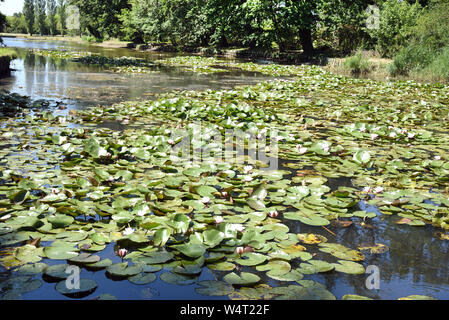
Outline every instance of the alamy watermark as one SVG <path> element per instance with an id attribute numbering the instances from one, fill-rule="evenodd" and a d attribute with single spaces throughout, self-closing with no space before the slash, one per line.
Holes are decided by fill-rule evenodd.
<path id="1" fill-rule="evenodd" d="M 66 287 L 69 290 L 79 290 L 80 288 L 80 269 L 78 266 L 70 265 L 66 268 L 65 273 L 69 275 L 65 281 Z"/>
<path id="2" fill-rule="evenodd" d="M 365 282 L 366 288 L 370 290 L 376 290 L 380 289 L 380 268 L 374 265 L 369 265 L 366 269 L 365 274 L 370 274 L 367 278 Z"/>
<path id="3" fill-rule="evenodd" d="M 79 30 L 80 28 L 80 12 L 77 6 L 71 5 L 69 5 L 66 10 L 67 17 L 66 20 L 66 25 L 68 30 Z"/>
<path id="4" fill-rule="evenodd" d="M 366 12 L 368 15 L 368 17 L 366 21 L 366 27 L 370 30 L 375 30 L 380 28 L 380 10 L 378 6 L 374 5 L 369 5 L 366 10 Z"/>

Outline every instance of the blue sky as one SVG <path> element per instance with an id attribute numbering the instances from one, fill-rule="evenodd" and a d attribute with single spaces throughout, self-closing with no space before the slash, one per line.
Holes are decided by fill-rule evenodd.
<path id="1" fill-rule="evenodd" d="M 21 12 L 23 8 L 23 6 L 24 0 L 5 0 L 4 2 L 0 2 L 0 12 L 8 16 L 10 16 L 14 14 L 14 13 Z"/>

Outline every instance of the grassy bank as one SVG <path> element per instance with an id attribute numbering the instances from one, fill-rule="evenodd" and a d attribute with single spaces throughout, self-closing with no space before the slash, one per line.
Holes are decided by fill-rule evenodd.
<path id="1" fill-rule="evenodd" d="M 0 48 L 0 75 L 2 75 L 9 74 L 10 70 L 10 64 L 11 60 L 16 59 L 17 57 L 15 50 L 8 48 Z"/>
<path id="2" fill-rule="evenodd" d="M 21 38 L 29 40 L 38 41 L 64 41 L 78 43 L 83 44 L 87 44 L 104 47 L 111 48 L 125 48 L 129 47 L 129 42 L 121 41 L 116 39 L 112 39 L 107 41 L 101 42 L 97 42 L 93 41 L 89 38 L 82 37 L 76 36 L 60 36 L 62 35 L 54 36 L 44 36 L 24 34 L 1 33 L 0 37 L 7 38 Z"/>

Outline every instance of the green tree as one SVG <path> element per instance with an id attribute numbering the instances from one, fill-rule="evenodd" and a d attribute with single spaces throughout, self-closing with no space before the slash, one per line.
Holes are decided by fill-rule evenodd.
<path id="1" fill-rule="evenodd" d="M 123 9 L 131 8 L 128 0 L 112 0 L 108 1 L 100 0 L 70 0 L 69 3 L 78 7 L 81 17 L 81 22 L 92 36 L 98 39 L 102 39 L 106 37 L 120 37 L 122 25 L 119 17 Z"/>
<path id="2" fill-rule="evenodd" d="M 66 7 L 67 9 L 67 4 L 66 0 L 58 0 L 58 12 L 61 25 L 61 34 L 64 36 L 67 28 L 66 22 L 67 16 Z"/>
<path id="3" fill-rule="evenodd" d="M 35 7 L 37 22 L 38 29 L 40 34 L 43 35 L 47 33 L 46 18 L 46 0 L 35 0 Z"/>
<path id="4" fill-rule="evenodd" d="M 49 23 L 50 30 L 50 34 L 53 36 L 56 34 L 57 30 L 56 16 L 57 12 L 57 7 L 56 0 L 47 0 L 47 4 L 46 2 L 47 8 L 47 12 Z"/>
<path id="5" fill-rule="evenodd" d="M 23 14 L 24 13 L 15 13 L 13 16 L 7 17 L 8 23 L 6 31 L 9 33 L 27 33 L 27 27 L 25 18 Z"/>
<path id="6" fill-rule="evenodd" d="M 34 0 L 25 0 L 24 4 L 23 13 L 26 21 L 28 33 L 31 35 L 34 33 L 35 12 L 35 7 Z"/>
<path id="7" fill-rule="evenodd" d="M 390 57 L 403 48 L 413 36 L 414 32 L 413 28 L 416 26 L 418 19 L 422 12 L 422 7 L 418 2 L 411 4 L 404 1 L 400 2 L 396 0 L 386 0 L 381 7 L 379 28 L 371 30 L 370 33 L 377 43 L 377 50 L 384 56 Z M 434 27 L 432 23 L 432 29 L 439 29 Z"/>

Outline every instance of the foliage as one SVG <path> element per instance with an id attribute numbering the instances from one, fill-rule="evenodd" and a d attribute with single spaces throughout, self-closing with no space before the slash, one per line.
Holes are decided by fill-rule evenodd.
<path id="1" fill-rule="evenodd" d="M 27 30 L 30 35 L 34 33 L 35 12 L 35 5 L 34 0 L 25 0 L 24 5 L 23 13 L 27 26 Z"/>
<path id="2" fill-rule="evenodd" d="M 404 46 L 412 36 L 414 32 L 413 28 L 416 24 L 417 20 L 421 14 L 422 8 L 418 2 L 411 4 L 405 1 L 387 0 L 381 5 L 379 28 L 376 28 L 369 31 L 371 35 L 375 40 L 377 44 L 376 48 L 381 55 L 390 57 Z"/>
<path id="3" fill-rule="evenodd" d="M 417 21 L 417 25 L 413 29 L 413 36 L 409 44 L 403 48 L 395 55 L 394 60 L 390 68 L 391 74 L 407 74 L 411 72 L 423 73 L 430 73 L 430 77 L 434 76 L 438 78 L 447 79 L 447 70 L 449 34 L 449 4 L 445 1 L 434 1 L 431 6 L 426 9 Z"/>
<path id="4" fill-rule="evenodd" d="M 20 33 L 24 34 L 28 33 L 27 24 L 25 17 L 23 13 L 15 13 L 13 16 L 7 17 L 7 23 L 6 32 L 11 33 Z"/>
<path id="5" fill-rule="evenodd" d="M 50 33 L 51 35 L 55 35 L 57 31 L 56 18 L 57 11 L 57 7 L 56 0 L 47 0 L 47 14 L 49 21 L 49 25 Z"/>
<path id="6" fill-rule="evenodd" d="M 362 0 L 351 1 L 339 0 L 334 1 L 321 1 L 318 5 L 320 20 L 320 25 L 317 29 L 318 42 L 323 46 L 331 47 L 344 54 L 348 54 L 361 46 L 366 42 L 370 42 L 369 36 L 365 29 L 366 19 L 367 17 L 365 11 L 372 1 Z"/>
<path id="7" fill-rule="evenodd" d="M 355 75 L 368 73 L 371 68 L 371 66 L 367 58 L 363 56 L 363 52 L 359 51 L 356 54 L 347 58 L 346 59 L 344 63 L 345 68 Z"/>
<path id="8" fill-rule="evenodd" d="M 66 10 L 67 8 L 67 4 L 66 0 L 58 0 L 58 6 L 57 10 L 59 17 L 61 28 L 61 34 L 64 36 L 67 28 L 66 24 L 67 14 Z"/>
<path id="9" fill-rule="evenodd" d="M 90 34 L 98 39 L 101 39 L 117 37 L 121 34 L 121 24 L 119 19 L 119 15 L 123 9 L 129 8 L 128 0 L 113 0 L 109 1 L 97 0 L 69 0 L 69 4 L 77 6 L 81 15 L 81 24 L 87 29 Z"/>
<path id="10" fill-rule="evenodd" d="M 37 24 L 39 32 L 41 35 L 45 35 L 47 33 L 46 16 L 46 0 L 35 0 L 35 7 Z"/>

